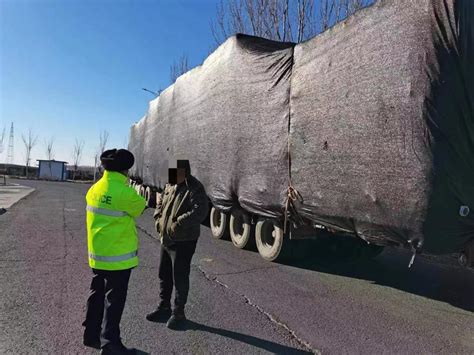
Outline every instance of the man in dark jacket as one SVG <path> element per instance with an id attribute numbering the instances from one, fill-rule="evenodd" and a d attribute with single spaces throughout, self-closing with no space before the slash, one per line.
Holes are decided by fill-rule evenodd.
<path id="1" fill-rule="evenodd" d="M 171 181 L 165 188 L 157 202 L 157 206 L 154 216 L 156 229 L 160 237 L 161 242 L 160 263 L 159 267 L 160 295 L 161 300 L 157 309 L 146 317 L 149 321 L 162 322 L 167 320 L 167 327 L 174 330 L 184 323 L 185 319 L 184 307 L 187 301 L 189 286 L 190 265 L 200 233 L 200 225 L 207 215 L 208 211 L 208 199 L 203 186 L 196 178 L 192 176 L 189 161 L 185 160 L 177 160 L 176 181 Z M 171 296 L 174 284 L 175 290 L 174 308 L 171 312 Z"/>

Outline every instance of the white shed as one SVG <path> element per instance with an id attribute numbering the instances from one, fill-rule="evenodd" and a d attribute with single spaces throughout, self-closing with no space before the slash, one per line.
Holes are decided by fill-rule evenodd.
<path id="1" fill-rule="evenodd" d="M 62 161 L 48 160 L 38 160 L 39 165 L 38 172 L 38 178 L 63 181 L 66 180 L 67 174 L 66 166 L 67 162 Z"/>

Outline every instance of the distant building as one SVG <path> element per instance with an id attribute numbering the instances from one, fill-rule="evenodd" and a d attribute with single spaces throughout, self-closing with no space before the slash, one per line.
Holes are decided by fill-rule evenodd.
<path id="1" fill-rule="evenodd" d="M 39 167 L 38 168 L 38 178 L 42 179 L 55 180 L 63 181 L 66 180 L 67 176 L 66 166 L 67 162 L 51 160 L 38 160 Z"/>

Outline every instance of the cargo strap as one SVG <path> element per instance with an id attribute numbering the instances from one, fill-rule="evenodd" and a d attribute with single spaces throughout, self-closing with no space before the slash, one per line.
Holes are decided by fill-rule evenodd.
<path id="1" fill-rule="evenodd" d="M 292 217 L 297 220 L 297 224 L 303 225 L 304 221 L 298 213 L 298 212 L 294 202 L 298 201 L 303 204 L 303 198 L 299 192 L 293 187 L 291 169 L 291 160 L 292 156 L 291 153 L 290 134 L 291 111 L 289 108 L 288 115 L 288 130 L 287 141 L 288 163 L 288 184 L 287 197 L 285 205 L 284 220 L 284 233 L 286 233 L 287 228 L 288 218 Z"/>
<path id="2" fill-rule="evenodd" d="M 298 200 L 298 201 L 303 202 L 303 199 L 300 193 L 290 184 L 288 188 L 287 198 L 286 202 L 284 218 L 284 233 L 286 233 L 286 230 L 288 218 L 288 211 L 289 213 L 289 210 L 291 215 L 297 217 L 300 221 L 301 219 L 302 218 L 298 215 L 294 202 Z"/>
<path id="3" fill-rule="evenodd" d="M 89 253 L 89 258 L 93 259 L 94 260 L 104 262 L 117 262 L 126 261 L 135 257 L 138 255 L 138 251 L 134 251 L 126 254 L 114 256 L 102 256 L 96 255 L 92 253 Z"/>
<path id="4" fill-rule="evenodd" d="M 87 205 L 86 210 L 95 214 L 99 214 L 114 217 L 123 217 L 128 215 L 126 212 L 122 211 L 105 209 Z"/>

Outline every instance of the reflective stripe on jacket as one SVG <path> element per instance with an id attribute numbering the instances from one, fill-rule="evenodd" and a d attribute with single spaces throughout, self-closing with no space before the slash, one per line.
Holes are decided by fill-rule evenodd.
<path id="1" fill-rule="evenodd" d="M 138 265 L 138 241 L 134 218 L 138 217 L 143 211 L 146 205 L 144 198 L 138 195 L 135 190 L 127 186 L 127 176 L 117 172 L 105 171 L 103 177 L 89 189 L 86 196 L 87 208 L 88 259 L 90 268 L 105 270 L 125 270 Z"/>

